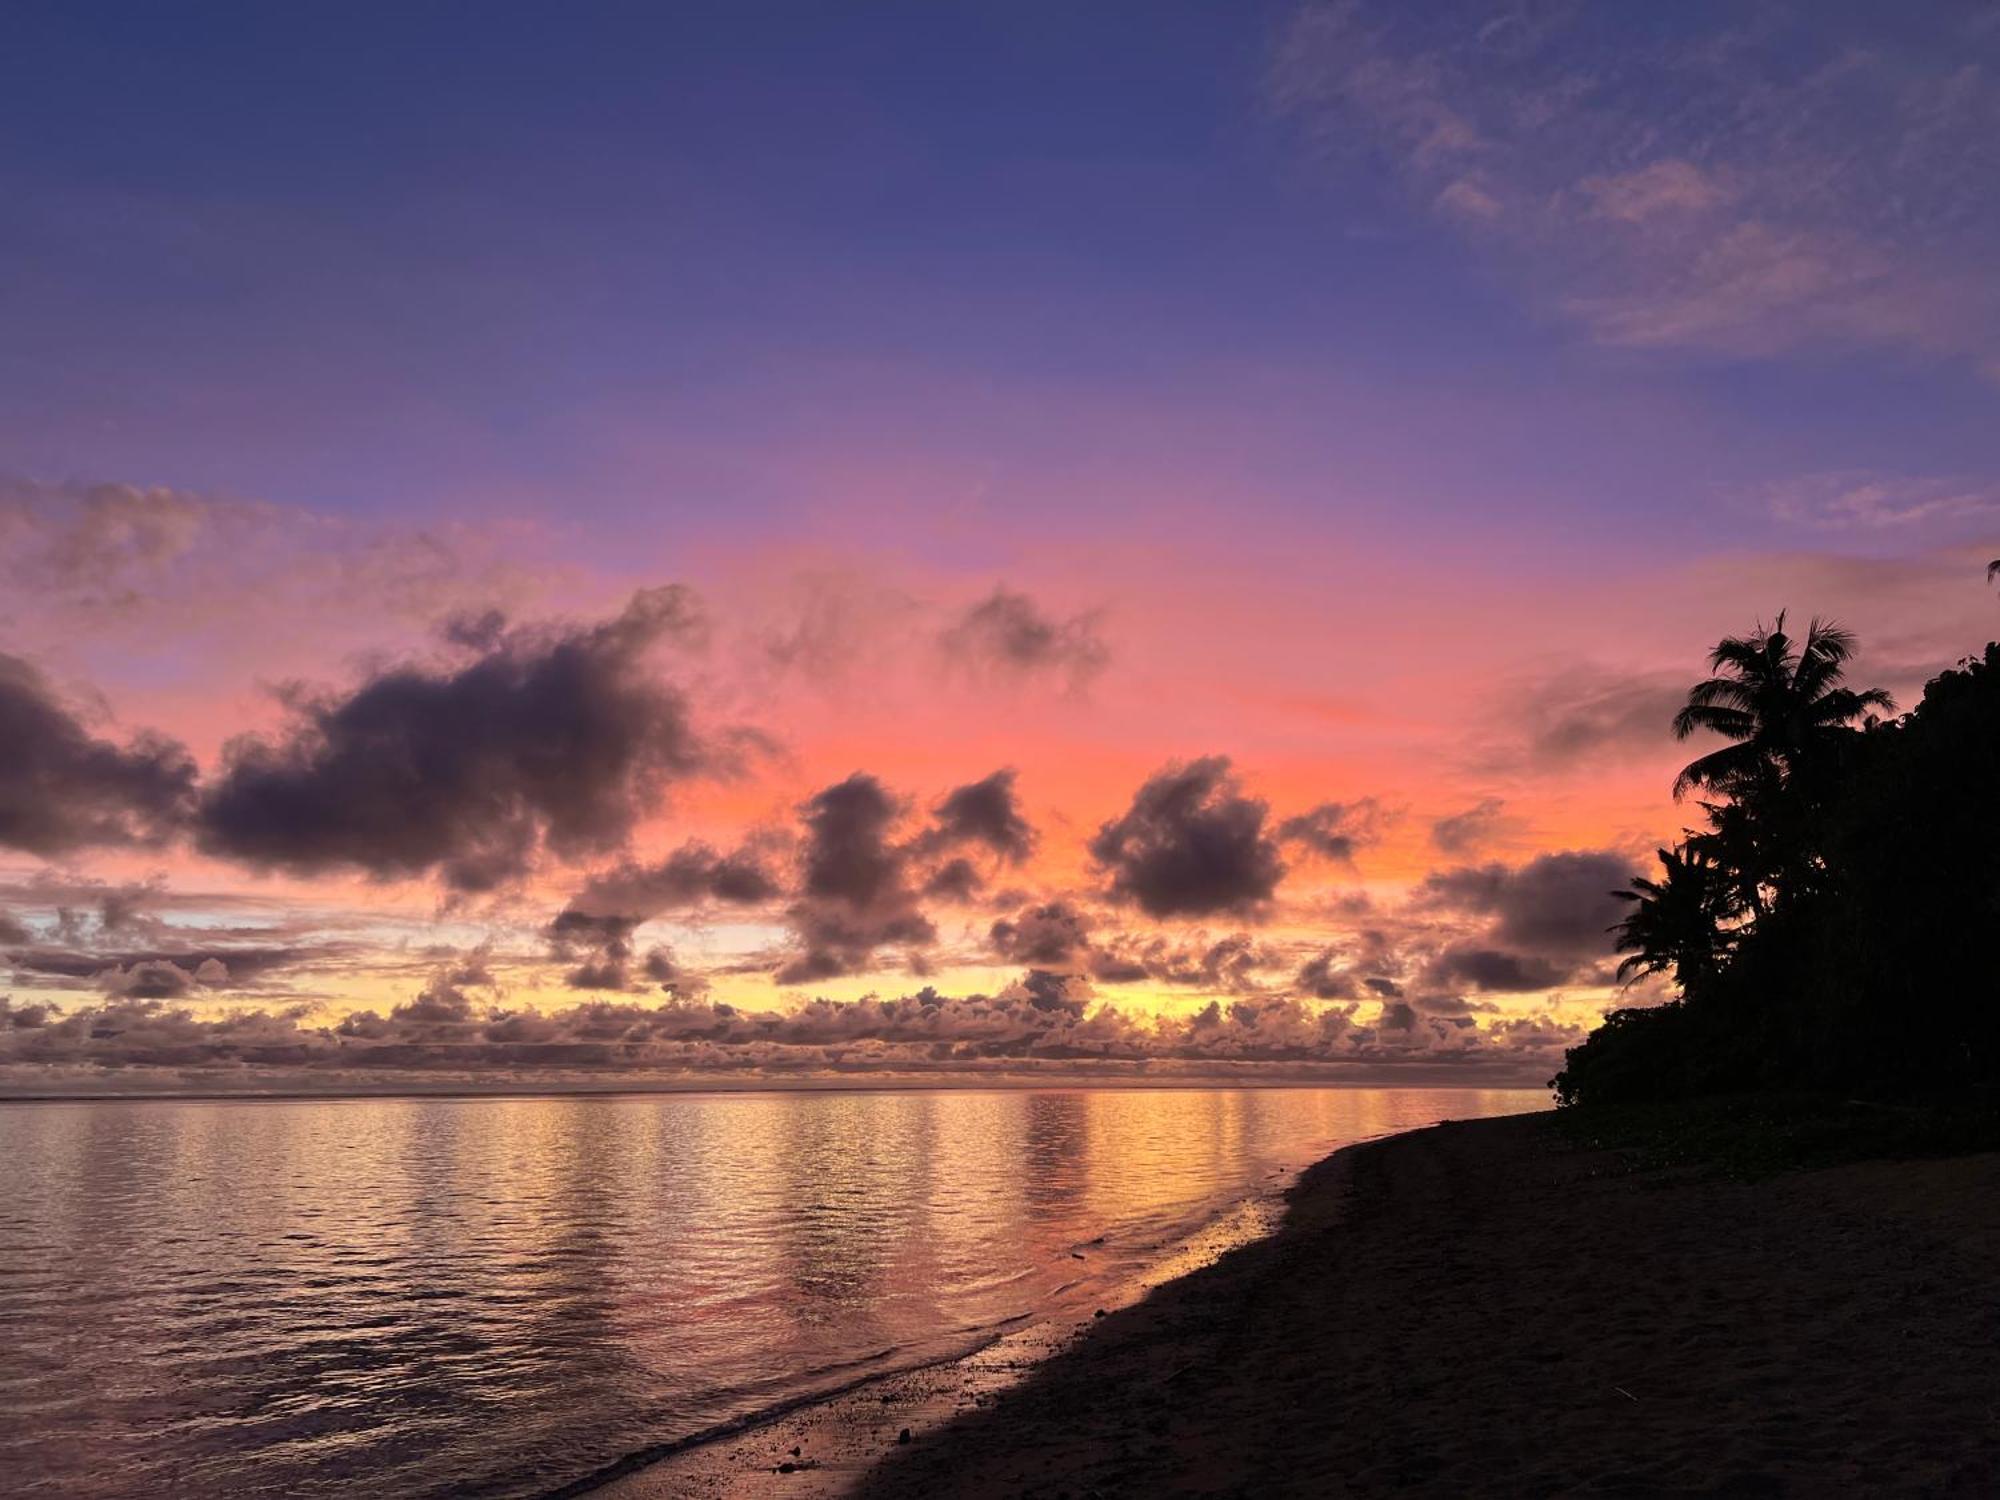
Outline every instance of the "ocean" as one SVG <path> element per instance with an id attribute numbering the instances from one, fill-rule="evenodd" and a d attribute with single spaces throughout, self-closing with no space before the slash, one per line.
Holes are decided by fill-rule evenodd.
<path id="1" fill-rule="evenodd" d="M 1343 1143 L 1431 1122 L 1541 1108 L 1542 1091 L 1399 1089 L 1053 1089 L 645 1094 L 554 1097 L 41 1101 L 0 1104 L 0 1477 L 8 1494 L 87 1497 L 381 1495 L 535 1497 L 638 1452 L 898 1369 L 972 1349 L 1013 1327 L 1105 1296 L 1226 1215 L 1248 1227 L 1268 1222 L 1287 1175 Z"/>

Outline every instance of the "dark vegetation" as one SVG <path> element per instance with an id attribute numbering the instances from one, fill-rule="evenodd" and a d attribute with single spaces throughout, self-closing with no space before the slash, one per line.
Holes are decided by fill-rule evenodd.
<path id="1" fill-rule="evenodd" d="M 1919 1152 L 1986 1142 L 2000 1096 L 2000 643 L 1931 680 L 1913 711 L 1893 719 L 1886 694 L 1852 689 L 1843 681 L 1855 642 L 1840 628 L 1814 620 L 1801 637 L 1788 633 L 1782 613 L 1773 626 L 1721 642 L 1673 726 L 1677 736 L 1719 732 L 1729 743 L 1689 764 L 1675 789 L 1699 803 L 1706 825 L 1660 853 L 1660 872 L 1621 893 L 1632 909 L 1616 930 L 1622 977 L 1658 973 L 1674 981 L 1680 998 L 1655 1007 L 1615 1010 L 1568 1058 L 1553 1083 L 1561 1104 L 1623 1109 L 1636 1150 L 1729 1155 L 1728 1140 L 1762 1139 L 1759 1149 L 1808 1160 L 1866 1140 Z M 1676 1115 L 1675 1131 L 1708 1132 L 1707 1140 L 1674 1142 L 1647 1109 L 1671 1101 L 1732 1096 L 1764 1102 Z"/>

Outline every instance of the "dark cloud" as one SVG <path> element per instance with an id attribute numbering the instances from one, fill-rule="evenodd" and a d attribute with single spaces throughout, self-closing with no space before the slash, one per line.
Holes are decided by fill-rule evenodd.
<path id="1" fill-rule="evenodd" d="M 122 968 L 108 969 L 96 977 L 106 994 L 130 999 L 172 999 L 184 997 L 215 982 L 227 982 L 227 970 L 211 959 L 191 970 L 169 960 L 147 960 Z"/>
<path id="2" fill-rule="evenodd" d="M 643 918 L 625 914 L 595 915 L 572 908 L 559 913 L 547 930 L 552 956 L 561 961 L 576 964 L 565 976 L 565 984 L 575 989 L 623 990 L 630 987 L 633 935 Z"/>
<path id="3" fill-rule="evenodd" d="M 439 637 L 449 644 L 468 650 L 483 653 L 496 649 L 503 643 L 509 622 L 505 611 L 490 607 L 485 609 L 458 611 L 447 616 L 438 626 Z"/>
<path id="4" fill-rule="evenodd" d="M 0 845 L 47 857 L 91 846 L 159 843 L 181 830 L 192 804 L 196 773 L 193 761 L 177 743 L 142 731 L 122 746 L 91 735 L 34 665 L 0 653 Z"/>
<path id="5" fill-rule="evenodd" d="M 105 888 L 99 896 L 98 925 L 101 932 L 111 936 L 138 931 L 157 930 L 162 924 L 152 909 L 163 893 L 162 883 L 134 883 Z"/>
<path id="6" fill-rule="evenodd" d="M 948 657 L 977 673 L 1013 676 L 1058 675 L 1073 689 L 1082 687 L 1105 667 L 1110 653 L 1098 634 L 1098 616 L 1084 613 L 1062 621 L 1051 616 L 1026 595 L 998 588 L 989 597 L 967 608 L 939 639 Z"/>
<path id="7" fill-rule="evenodd" d="M 305 874 L 352 866 L 379 878 L 416 877 L 438 870 L 456 891 L 486 891 L 524 874 L 541 848 L 567 860 L 618 846 L 671 781 L 713 767 L 712 756 L 691 730 L 685 703 L 645 668 L 653 644 L 688 627 L 693 608 L 684 590 L 642 590 L 618 617 L 595 626 L 557 631 L 512 630 L 466 666 L 438 673 L 409 666 L 385 671 L 349 695 L 298 701 L 293 728 L 279 741 L 245 737 L 228 746 L 224 771 L 201 799 L 200 842 L 208 852 Z"/>
<path id="8" fill-rule="evenodd" d="M 910 882 L 911 852 L 890 836 L 903 809 L 876 778 L 858 772 L 818 793 L 800 808 L 806 832 L 800 887 L 790 915 L 801 948 L 778 972 L 779 983 L 798 984 L 855 972 L 865 967 L 877 948 L 887 944 L 927 945 L 936 938 L 935 928 L 920 909 Z"/>
<path id="9" fill-rule="evenodd" d="M 478 1005 L 468 987 L 491 982 L 482 965 L 475 960 L 469 965 L 440 969 L 413 999 L 393 1007 L 386 1018 L 373 1010 L 350 1013 L 334 1029 L 335 1036 L 367 1041 L 438 1045 L 463 1042 L 477 1035 Z"/>
<path id="10" fill-rule="evenodd" d="M 724 855 L 702 841 L 690 841 L 659 862 L 648 864 L 628 860 L 591 877 L 570 904 L 571 909 L 592 916 L 614 915 L 646 920 L 670 911 L 683 910 L 711 902 L 747 907 L 775 900 L 783 889 L 766 861 L 767 849 L 753 842 Z"/>
<path id="11" fill-rule="evenodd" d="M 1067 902 L 1059 900 L 1024 908 L 1013 917 L 993 922 L 989 935 L 994 952 L 1005 961 L 1043 969 L 1060 970 L 1082 965 L 1089 949 L 1090 922 L 1085 915 Z"/>
<path id="12" fill-rule="evenodd" d="M 1452 946 L 1439 953 L 1424 970 L 1425 983 L 1445 988 L 1464 986 L 1483 991 L 1526 992 L 1545 989 L 1563 982 L 1571 976 L 1571 968 L 1542 958 L 1472 945 Z"/>
<path id="13" fill-rule="evenodd" d="M 297 1067 L 334 1055 L 337 1045 L 331 1033 L 302 1031 L 300 1011 L 237 1013 L 222 1017 L 204 1017 L 160 998 L 126 997 L 64 1013 L 42 1006 L 16 1008 L 0 997 L 0 1018 L 11 1023 L 0 1027 L 0 1060 L 45 1068 L 54 1064 L 92 1064 L 102 1067 Z"/>
<path id="14" fill-rule="evenodd" d="M 1179 944 L 1163 937 L 1118 939 L 1097 949 L 1088 959 L 1091 977 L 1107 983 L 1135 983 L 1143 980 L 1210 991 L 1248 993 L 1260 988 L 1254 976 L 1281 963 L 1280 955 L 1271 946 L 1258 944 L 1246 933 L 1235 933 L 1213 941 L 1205 939 Z"/>
<path id="15" fill-rule="evenodd" d="M 197 987 L 218 990 L 253 989 L 283 972 L 330 960 L 338 951 L 325 946 L 253 946 L 193 945 L 139 949 L 106 949 L 36 944 L 11 950 L 8 963 L 24 982 L 52 983 L 66 988 L 89 984 L 114 994 L 136 994 L 143 998 L 166 998 L 191 993 Z"/>
<path id="16" fill-rule="evenodd" d="M 1353 1000 L 1363 998 L 1363 980 L 1344 964 L 1340 953 L 1330 949 L 1308 959 L 1297 972 L 1297 984 L 1309 995 L 1320 1000 Z"/>
<path id="17" fill-rule="evenodd" d="M 330 1027 L 311 1026 L 301 1009 L 204 1014 L 165 998 L 118 997 L 68 1012 L 0 1000 L 0 1067 L 169 1068 L 217 1071 L 295 1069 L 299 1074 L 356 1078 L 402 1071 L 533 1078 L 555 1071 L 650 1074 L 730 1070 L 771 1074 L 967 1070 L 1031 1063 L 1101 1062 L 1174 1076 L 1176 1069 L 1277 1076 L 1289 1065 L 1316 1077 L 1413 1058 L 1500 1070 L 1517 1077 L 1543 1077 L 1572 1033 L 1547 1024 L 1497 1042 L 1486 1039 L 1468 1018 L 1392 1001 L 1371 1026 L 1353 1005 L 1320 1005 L 1280 994 L 1213 1002 L 1190 1017 L 1144 1017 L 1093 1004 L 1077 978 L 1032 969 L 997 993 L 951 997 L 928 988 L 909 995 L 838 1003 L 818 998 L 789 1013 L 763 1012 L 677 997 L 655 1004 L 592 1001 L 550 1012 L 482 1006 L 446 974 L 388 1013 L 359 1012 Z"/>
<path id="18" fill-rule="evenodd" d="M 1103 825 L 1088 846 L 1090 855 L 1108 877 L 1108 895 L 1115 901 L 1134 903 L 1150 916 L 1163 917 L 1228 913 L 1253 914 L 1271 899 L 1284 872 L 1276 841 L 1265 832 L 1267 804 L 1244 795 L 1225 757 L 1213 756 L 1166 768 L 1142 785 L 1124 815 Z"/>
<path id="19" fill-rule="evenodd" d="M 1275 836 L 1280 840 L 1295 842 L 1321 857 L 1345 864 L 1352 864 L 1356 850 L 1379 841 L 1387 816 L 1376 799 L 1366 798 L 1350 803 L 1326 802 L 1304 813 L 1287 819 L 1278 825 Z"/>
<path id="20" fill-rule="evenodd" d="M 1491 936 L 1500 946 L 1549 959 L 1603 953 L 1611 947 L 1608 930 L 1622 915 L 1623 905 L 1610 893 L 1625 886 L 1635 871 L 1631 858 L 1614 850 L 1547 853 L 1515 868 L 1493 863 L 1429 875 L 1419 893 L 1421 904 L 1493 917 Z"/>
<path id="21" fill-rule="evenodd" d="M 1021 811 L 1016 790 L 1016 772 L 1010 768 L 996 771 L 981 780 L 958 787 L 946 795 L 935 808 L 931 825 L 918 837 L 917 852 L 924 854 L 974 845 L 985 848 L 1007 863 L 1019 863 L 1033 852 L 1037 835 Z"/>
<path id="22" fill-rule="evenodd" d="M 1442 852 L 1452 855 L 1467 854 L 1490 840 L 1500 828 L 1505 803 L 1499 798 L 1487 798 L 1461 812 L 1440 818 L 1433 822 L 1431 830 L 1432 843 Z"/>
<path id="23" fill-rule="evenodd" d="M 962 857 L 955 857 L 938 866 L 924 879 L 923 892 L 925 896 L 946 902 L 965 903 L 985 887 L 985 877 L 971 861 Z"/>

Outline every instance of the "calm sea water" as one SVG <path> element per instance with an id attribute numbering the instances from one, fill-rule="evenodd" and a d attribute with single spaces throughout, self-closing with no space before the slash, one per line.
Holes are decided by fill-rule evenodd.
<path id="1" fill-rule="evenodd" d="M 887 1092 L 458 1099 L 48 1102 L 0 1106 L 0 1491 L 80 1496 L 538 1495 L 642 1448 L 881 1371 L 975 1346 L 1011 1320 L 1098 1293 L 1224 1209 L 1343 1142 L 1432 1121 L 1540 1107 L 1536 1091 L 1085 1091 Z"/>

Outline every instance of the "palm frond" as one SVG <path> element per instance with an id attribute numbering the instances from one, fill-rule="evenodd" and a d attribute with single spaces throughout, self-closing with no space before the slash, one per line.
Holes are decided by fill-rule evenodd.
<path id="1" fill-rule="evenodd" d="M 1709 707 L 1691 703 L 1675 715 L 1672 726 L 1676 739 L 1684 740 L 1699 731 L 1708 731 L 1733 739 L 1746 739 L 1754 732 L 1757 721 L 1753 713 L 1734 708 Z"/>
<path id="2" fill-rule="evenodd" d="M 1802 654 L 1843 664 L 1852 658 L 1858 643 L 1854 633 L 1833 620 L 1814 617 L 1810 623 Z"/>
<path id="3" fill-rule="evenodd" d="M 1821 695 L 1811 706 L 1811 717 L 1814 723 L 1821 726 L 1844 725 L 1871 710 L 1893 711 L 1895 706 L 1892 696 L 1883 689 L 1856 690 L 1844 688 L 1835 688 Z"/>
<path id="4" fill-rule="evenodd" d="M 1688 703 L 1697 706 L 1724 705 L 1754 713 L 1759 698 L 1753 685 L 1735 677 L 1712 677 L 1697 684 L 1688 691 Z"/>
<path id="5" fill-rule="evenodd" d="M 1710 657 L 1710 667 L 1714 672 L 1733 671 L 1745 679 L 1756 680 L 1765 676 L 1768 663 L 1768 639 L 1765 633 L 1760 632 L 1750 637 L 1726 637 L 1717 644 Z"/>
<path id="6" fill-rule="evenodd" d="M 1748 742 L 1723 747 L 1693 761 L 1680 772 L 1674 785 L 1674 795 L 1677 800 L 1696 787 L 1727 788 L 1732 782 L 1745 781 L 1763 771 L 1765 766 L 1764 758 L 1759 748 Z"/>

